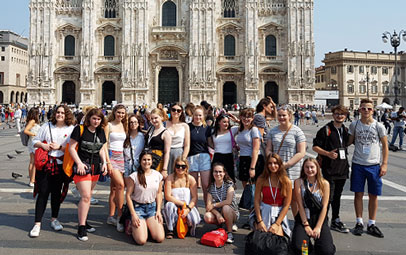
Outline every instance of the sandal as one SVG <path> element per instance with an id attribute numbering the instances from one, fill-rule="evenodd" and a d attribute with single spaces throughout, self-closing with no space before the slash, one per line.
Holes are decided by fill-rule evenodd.
<path id="1" fill-rule="evenodd" d="M 166 239 L 173 239 L 174 235 L 174 232 L 172 231 L 168 231 L 166 237 Z"/>

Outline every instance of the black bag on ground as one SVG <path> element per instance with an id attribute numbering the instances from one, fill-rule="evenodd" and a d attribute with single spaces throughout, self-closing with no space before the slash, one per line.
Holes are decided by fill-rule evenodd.
<path id="1" fill-rule="evenodd" d="M 276 235 L 269 232 L 264 232 L 256 230 L 248 234 L 245 239 L 246 243 L 245 244 L 245 254 L 248 255 L 289 255 L 289 241 L 287 237 Z"/>
<path id="2" fill-rule="evenodd" d="M 254 207 L 254 200 L 255 186 L 256 185 L 251 182 L 249 182 L 245 187 L 241 196 L 239 204 L 239 208 L 241 208 L 249 210 Z"/>

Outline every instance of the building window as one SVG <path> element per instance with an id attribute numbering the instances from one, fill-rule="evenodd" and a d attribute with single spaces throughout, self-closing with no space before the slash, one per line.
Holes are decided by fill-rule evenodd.
<path id="1" fill-rule="evenodd" d="M 1 56 L 1 61 L 5 61 L 5 56 Z"/>
<path id="2" fill-rule="evenodd" d="M 373 104 L 375 108 L 377 105 L 377 100 L 373 100 Z"/>
<path id="3" fill-rule="evenodd" d="M 376 66 L 372 66 L 371 69 L 371 73 L 373 74 L 377 74 L 377 67 Z"/>
<path id="4" fill-rule="evenodd" d="M 332 74 L 336 74 L 337 73 L 336 66 L 332 66 L 331 68 L 331 72 Z"/>
<path id="5" fill-rule="evenodd" d="M 117 12 L 118 14 L 117 7 L 118 7 L 115 0 L 105 0 L 105 18 L 116 18 Z"/>
<path id="6" fill-rule="evenodd" d="M 347 68 L 347 73 L 353 73 L 354 69 L 352 65 L 348 65 Z"/>
<path id="7" fill-rule="evenodd" d="M 316 76 L 316 83 L 320 83 L 320 76 Z"/>
<path id="8" fill-rule="evenodd" d="M 372 85 L 371 90 L 372 94 L 377 94 L 378 92 L 378 86 L 376 85 Z"/>
<path id="9" fill-rule="evenodd" d="M 162 7 L 162 26 L 176 26 L 176 5 L 172 1 L 168 1 L 164 3 Z"/>
<path id="10" fill-rule="evenodd" d="M 321 81 L 323 84 L 324 80 L 324 75 L 321 75 Z"/>
<path id="11" fill-rule="evenodd" d="M 276 41 L 276 37 L 272 35 L 268 35 L 266 38 L 265 47 L 265 55 L 268 56 L 276 56 L 277 54 L 277 48 Z"/>
<path id="12" fill-rule="evenodd" d="M 359 73 L 362 74 L 364 73 L 364 66 L 359 66 Z"/>
<path id="13" fill-rule="evenodd" d="M 383 85 L 382 88 L 382 92 L 385 94 L 389 94 L 389 86 L 387 85 Z"/>
<path id="14" fill-rule="evenodd" d="M 359 86 L 360 92 L 361 94 L 365 94 L 366 92 L 366 85 L 362 84 Z"/>
<path id="15" fill-rule="evenodd" d="M 5 51 L 5 47 L 1 47 L 1 51 L 4 52 Z"/>
<path id="16" fill-rule="evenodd" d="M 16 85 L 19 86 L 20 84 L 20 74 L 16 74 Z"/>
<path id="17" fill-rule="evenodd" d="M 109 35 L 104 38 L 104 56 L 114 56 L 115 54 L 115 40 L 113 36 Z"/>
<path id="18" fill-rule="evenodd" d="M 353 109 L 354 107 L 354 100 L 352 99 L 349 100 L 350 104 L 350 109 Z"/>
<path id="19" fill-rule="evenodd" d="M 351 83 L 350 82 L 347 86 L 347 92 L 351 94 L 355 93 L 354 92 L 354 85 Z"/>
<path id="20" fill-rule="evenodd" d="M 227 56 L 235 56 L 235 37 L 231 35 L 226 35 L 224 41 L 224 55 Z"/>
<path id="21" fill-rule="evenodd" d="M 235 0 L 223 0 L 223 6 L 222 4 L 223 12 L 223 17 L 226 18 L 232 18 L 236 16 L 236 12 L 237 6 L 235 5 L 237 5 Z"/>
<path id="22" fill-rule="evenodd" d="M 65 37 L 64 54 L 66 56 L 74 56 L 75 54 L 75 37 L 71 36 L 73 35 L 69 35 Z"/>
<path id="23" fill-rule="evenodd" d="M 0 83 L 1 85 L 4 84 L 4 72 L 0 72 Z"/>
<path id="24" fill-rule="evenodd" d="M 387 75 L 388 73 L 388 68 L 386 67 L 382 67 L 382 74 Z"/>

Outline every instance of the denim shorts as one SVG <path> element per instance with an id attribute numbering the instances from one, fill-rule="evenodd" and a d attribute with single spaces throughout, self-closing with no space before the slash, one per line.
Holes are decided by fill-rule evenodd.
<path id="1" fill-rule="evenodd" d="M 151 203 L 147 204 L 140 204 L 133 200 L 133 203 L 135 211 L 137 215 L 140 219 L 147 219 L 156 215 L 156 203 L 155 201 Z"/>
<path id="2" fill-rule="evenodd" d="M 379 176 L 380 172 L 380 164 L 369 166 L 359 165 L 352 163 L 351 181 L 350 190 L 354 192 L 364 192 L 365 184 L 366 180 L 368 183 L 368 193 L 378 196 L 382 194 L 382 178 Z"/>
<path id="3" fill-rule="evenodd" d="M 189 172 L 190 171 L 191 172 L 206 171 L 211 169 L 211 164 L 210 155 L 207 153 L 201 153 L 191 156 L 189 156 L 188 159 L 190 166 Z"/>

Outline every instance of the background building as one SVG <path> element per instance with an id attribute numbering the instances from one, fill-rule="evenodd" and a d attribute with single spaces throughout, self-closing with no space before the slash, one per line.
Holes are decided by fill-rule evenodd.
<path id="1" fill-rule="evenodd" d="M 247 104 L 269 95 L 278 103 L 302 103 L 311 104 L 314 98 L 314 48 L 313 25 L 313 0 L 174 0 L 30 0 L 30 68 L 28 78 L 29 103 L 44 102 L 51 104 L 65 102 L 83 105 L 92 104 L 100 105 L 117 101 L 129 105 L 147 103 L 190 102 L 197 103 L 204 99 L 215 105 L 239 103 Z"/>
<path id="2" fill-rule="evenodd" d="M 348 51 L 346 48 L 344 51 L 332 52 L 325 54 L 325 58 L 323 61 L 325 64 L 325 76 L 326 88 L 330 88 L 337 87 L 339 91 L 339 99 L 340 103 L 352 109 L 358 107 L 362 98 L 368 98 L 372 100 L 376 106 L 384 101 L 389 104 L 393 104 L 395 98 L 394 81 L 394 75 L 395 57 L 393 53 L 380 53 Z M 406 105 L 405 73 L 406 59 L 406 54 L 399 52 L 398 57 L 398 83 L 400 86 L 398 96 L 401 105 Z"/>
<path id="3" fill-rule="evenodd" d="M 26 91 L 26 82 L 28 70 L 28 40 L 11 31 L 4 30 L 0 30 L 0 104 L 5 104 L 26 102 L 27 98 Z"/>

